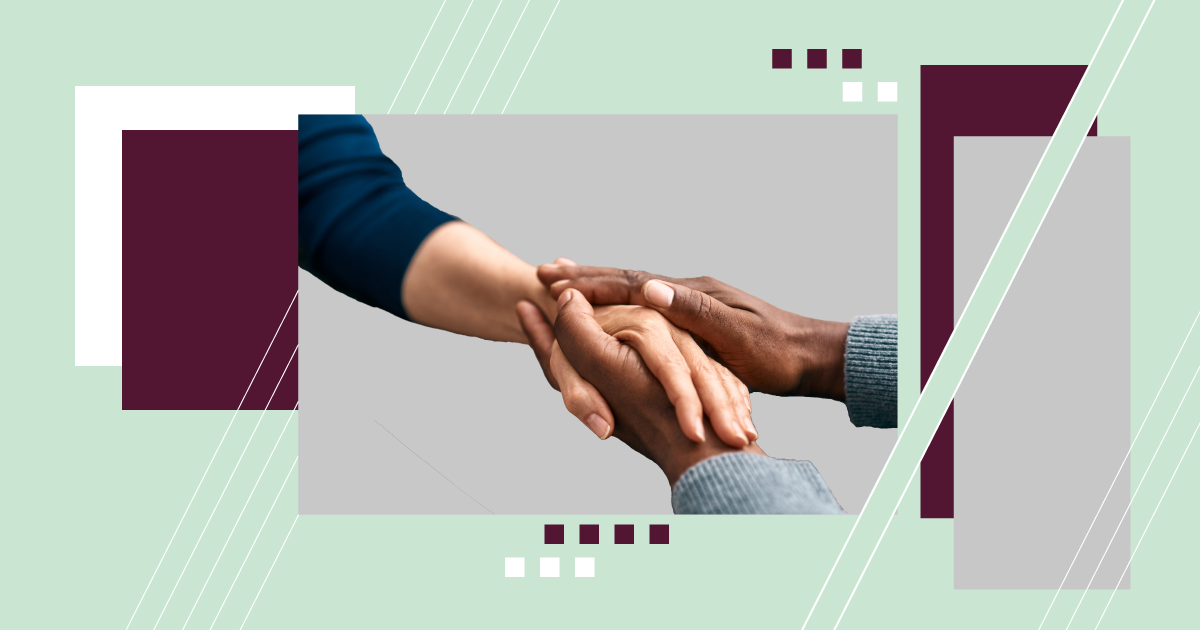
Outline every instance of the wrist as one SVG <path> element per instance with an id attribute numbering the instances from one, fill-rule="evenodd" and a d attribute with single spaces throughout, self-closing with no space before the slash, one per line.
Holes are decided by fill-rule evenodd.
<path id="1" fill-rule="evenodd" d="M 824 398 L 845 401 L 845 352 L 849 323 L 826 321 L 797 316 L 791 342 L 796 351 L 795 361 L 800 373 L 796 386 L 788 395 Z"/>
<path id="2" fill-rule="evenodd" d="M 728 447 L 711 431 L 711 427 L 706 424 L 707 430 L 705 443 L 694 443 L 684 437 L 685 444 L 680 444 L 670 452 L 666 458 L 658 462 L 660 467 L 666 476 L 672 489 L 678 480 L 687 470 L 709 458 L 728 453 L 746 453 L 762 456 L 767 455 L 754 441 L 742 448 Z"/>

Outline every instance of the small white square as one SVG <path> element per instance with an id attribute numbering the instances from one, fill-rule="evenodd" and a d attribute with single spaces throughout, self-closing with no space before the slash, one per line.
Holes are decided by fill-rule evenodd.
<path id="1" fill-rule="evenodd" d="M 594 558 L 590 557 L 586 558 L 577 557 L 575 560 L 575 577 L 579 578 L 583 577 L 590 578 L 594 578 Z"/>
<path id="2" fill-rule="evenodd" d="M 862 82 L 843 82 L 843 102 L 862 102 Z"/>
<path id="3" fill-rule="evenodd" d="M 516 557 L 512 558 L 505 558 L 505 577 L 507 578 L 514 577 L 523 578 L 525 565 L 523 557 Z"/>
<path id="4" fill-rule="evenodd" d="M 898 98 L 898 82 L 878 82 L 878 102 L 897 102 Z"/>
<path id="5" fill-rule="evenodd" d="M 544 578 L 547 577 L 559 578 L 559 558 L 555 557 L 550 558 L 544 557 L 540 559 L 540 576 Z"/>

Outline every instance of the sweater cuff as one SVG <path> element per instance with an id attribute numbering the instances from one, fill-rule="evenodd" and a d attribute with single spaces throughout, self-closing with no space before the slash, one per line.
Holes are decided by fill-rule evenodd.
<path id="1" fill-rule="evenodd" d="M 896 315 L 878 315 L 874 316 L 856 317 L 851 324 L 847 338 L 845 361 L 845 378 L 846 404 L 850 420 L 858 427 L 897 428 L 898 319 Z"/>
<path id="2" fill-rule="evenodd" d="M 776 459 L 750 453 L 727 453 L 704 460 L 687 470 L 676 483 L 672 493 L 672 506 L 675 514 L 845 514 L 812 462 Z"/>

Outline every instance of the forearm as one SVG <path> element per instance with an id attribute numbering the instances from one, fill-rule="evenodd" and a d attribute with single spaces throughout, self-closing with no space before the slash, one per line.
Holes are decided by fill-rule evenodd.
<path id="1" fill-rule="evenodd" d="M 517 316 L 516 305 L 520 300 L 528 300 L 538 305 L 553 323 L 557 309 L 547 290 L 537 279 L 535 267 L 521 260 L 479 230 L 463 222 L 451 222 L 438 227 L 422 242 L 405 274 L 402 286 L 402 298 L 405 309 L 412 320 L 423 325 L 456 333 L 490 340 L 526 343 L 526 338 Z"/>

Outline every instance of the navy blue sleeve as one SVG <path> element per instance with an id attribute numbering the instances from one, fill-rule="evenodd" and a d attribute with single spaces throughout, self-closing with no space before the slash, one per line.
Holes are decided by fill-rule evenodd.
<path id="1" fill-rule="evenodd" d="M 419 198 L 405 185 L 400 168 L 382 152 L 372 126 L 360 115 L 300 115 L 299 120 L 299 266 L 341 293 L 409 320 L 400 296 L 404 275 L 419 245 L 434 229 L 457 218 L 441 211 Z"/>

